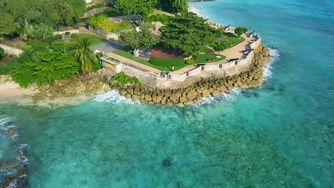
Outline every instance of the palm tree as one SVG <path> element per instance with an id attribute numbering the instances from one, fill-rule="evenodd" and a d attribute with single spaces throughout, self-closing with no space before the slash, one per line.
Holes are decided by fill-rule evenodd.
<path id="1" fill-rule="evenodd" d="M 93 64 L 97 62 L 97 59 L 93 52 L 89 47 L 91 45 L 91 41 L 87 38 L 80 38 L 76 43 L 74 47 L 74 55 L 77 60 L 80 64 L 81 68 L 81 72 L 85 74 L 90 72 L 93 71 Z"/>

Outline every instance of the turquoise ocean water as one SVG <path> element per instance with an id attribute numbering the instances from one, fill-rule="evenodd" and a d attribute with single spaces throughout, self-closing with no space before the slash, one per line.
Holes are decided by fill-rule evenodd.
<path id="1" fill-rule="evenodd" d="M 67 187 L 71 188 L 120 187 L 303 187 L 334 187 L 334 0 L 274 0 L 217 0 L 203 5 L 197 3 L 193 4 L 211 19 L 222 23 L 245 26 L 261 34 L 267 46 L 277 48 L 274 52 L 279 55 L 266 73 L 268 79 L 265 85 L 258 89 L 236 92 L 231 95 L 225 95 L 213 100 L 208 100 L 207 104 L 181 109 L 174 107 L 158 107 L 150 105 L 136 104 L 123 100 L 112 93 L 99 96 L 94 100 L 79 105 L 54 109 L 47 109 L 32 107 L 21 107 L 4 103 L 0 104 L 0 120 L 2 128 L 12 125 L 16 128 L 20 144 L 25 144 L 29 160 L 29 185 L 34 188 L 52 188 Z M 11 141 L 5 137 L 2 130 L 0 137 L 0 159 L 4 160 L 15 157 Z"/>

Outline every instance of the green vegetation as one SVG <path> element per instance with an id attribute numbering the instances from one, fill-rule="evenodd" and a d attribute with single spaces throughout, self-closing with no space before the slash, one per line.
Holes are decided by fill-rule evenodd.
<path id="1" fill-rule="evenodd" d="M 92 46 L 93 45 L 98 44 L 104 42 L 104 40 L 94 35 L 88 34 L 72 34 L 71 36 L 71 40 L 69 41 L 68 42 L 69 45 L 73 45 L 74 43 L 83 39 L 88 39 Z"/>
<path id="2" fill-rule="evenodd" d="M 79 61 L 80 65 L 80 69 L 82 73 L 88 73 L 93 71 L 94 69 L 94 64 L 98 64 L 96 62 L 98 61 L 97 57 L 94 55 L 93 51 L 89 48 L 91 44 L 91 43 L 88 38 L 84 38 L 79 40 L 78 40 L 74 46 L 73 45 L 74 51 L 74 56 L 78 63 Z"/>
<path id="3" fill-rule="evenodd" d="M 172 13 L 176 13 L 187 12 L 188 8 L 187 1 L 185 0 L 158 0 L 157 7 L 165 11 Z"/>
<path id="4" fill-rule="evenodd" d="M 220 55 L 214 54 L 199 54 L 195 59 L 195 64 L 202 64 L 215 62 L 220 61 L 225 59 L 225 57 Z"/>
<path id="5" fill-rule="evenodd" d="M 159 39 L 157 37 L 153 36 L 151 31 L 152 29 L 150 24 L 141 24 L 140 29 L 140 31 L 138 32 L 134 30 L 128 31 L 123 32 L 120 37 L 121 40 L 127 44 L 128 44 L 131 49 L 142 49 L 149 48 L 155 45 L 159 42 Z"/>
<path id="6" fill-rule="evenodd" d="M 194 56 L 198 55 L 201 50 L 202 49 L 211 44 L 214 39 L 214 30 L 207 24 L 203 18 L 199 17 L 193 13 L 186 13 L 184 14 L 178 15 L 174 18 L 167 25 L 162 28 L 162 42 L 165 47 L 175 49 L 173 50 L 179 51 L 182 55 L 187 56 Z"/>
<path id="7" fill-rule="evenodd" d="M 37 43 L 33 45 L 31 50 L 25 51 L 23 55 L 18 58 L 15 62 L 16 66 L 9 72 L 13 79 L 15 81 L 21 85 L 19 86 L 25 87 L 29 86 L 31 83 L 35 83 L 41 85 L 48 83 L 52 83 L 53 81 L 63 79 L 73 75 L 80 71 L 80 67 L 79 65 L 65 47 L 64 45 L 58 44 L 53 44 Z"/>
<path id="8" fill-rule="evenodd" d="M 172 17 L 162 14 L 153 14 L 144 19 L 145 22 L 160 22 L 164 24 L 168 24 L 171 21 Z"/>
<path id="9" fill-rule="evenodd" d="M 44 27 L 43 30 L 50 30 L 46 26 L 53 28 L 58 28 L 64 26 L 76 26 L 83 15 L 85 11 L 85 2 L 82 0 L 17 0 L 2 0 L 0 3 L 0 34 L 12 36 L 20 35 L 24 39 L 28 39 L 29 32 L 32 30 L 38 30 L 41 25 Z M 38 32 L 40 31 L 34 31 L 34 33 Z"/>
<path id="10" fill-rule="evenodd" d="M 96 70 L 100 68 L 96 57 L 88 47 L 93 41 L 97 42 L 98 41 L 96 37 L 92 36 L 85 38 L 84 37 L 90 35 L 73 35 L 70 41 L 63 42 L 55 37 L 44 40 L 37 40 L 30 42 L 29 46 L 20 57 L 13 61 L 0 64 L 0 74 L 8 74 L 12 76 L 13 80 L 23 87 L 28 87 L 29 85 L 34 83 L 38 85 L 49 84 L 56 80 L 60 80 L 71 77 L 79 73 L 87 73 Z"/>
<path id="11" fill-rule="evenodd" d="M 113 76 L 112 77 L 109 82 L 110 82 L 111 85 L 118 85 L 122 86 L 131 85 L 141 85 L 141 82 L 135 77 L 131 77 L 125 74 L 123 73 L 125 72 L 121 72 L 119 73 L 118 73 Z"/>
<path id="12" fill-rule="evenodd" d="M 152 57 L 149 62 L 150 62 L 150 64 L 161 67 L 165 67 L 164 71 L 165 70 L 172 71 L 174 70 L 178 70 L 186 66 L 185 61 L 184 59 L 180 58 L 162 58 Z"/>
<path id="13" fill-rule="evenodd" d="M 170 69 L 168 67 L 164 66 L 159 66 L 151 64 L 149 61 L 142 58 L 134 57 L 132 53 L 130 51 L 122 50 L 118 50 L 113 52 L 114 53 L 127 58 L 135 61 L 140 63 L 157 69 L 161 71 L 170 71 Z"/>
<path id="14" fill-rule="evenodd" d="M 235 33 L 240 37 L 240 36 L 248 31 L 248 29 L 244 27 L 238 27 L 235 29 Z"/>
<path id="15" fill-rule="evenodd" d="M 226 34 L 220 39 L 218 39 L 214 42 L 213 47 L 216 51 L 222 51 L 229 48 L 233 47 L 239 44 L 245 40 L 243 37 L 239 37 L 232 34 Z"/>
<path id="16" fill-rule="evenodd" d="M 114 22 L 109 20 L 107 16 L 103 15 L 98 15 L 100 16 L 95 16 L 90 19 L 88 24 L 94 28 L 98 28 L 100 29 L 108 32 L 119 33 L 125 30 L 129 30 L 133 29 L 133 25 L 131 23 L 127 22 Z"/>
<path id="17" fill-rule="evenodd" d="M 113 5 L 113 7 L 119 10 L 123 13 L 127 15 L 138 15 L 143 17 L 147 17 L 152 11 L 153 9 L 156 5 L 156 0 L 114 0 Z"/>
<path id="18" fill-rule="evenodd" d="M 87 11 L 90 10 L 104 7 L 105 6 L 104 3 L 98 3 L 94 5 L 89 7 L 86 9 Z"/>
<path id="19" fill-rule="evenodd" d="M 107 8 L 101 13 L 96 15 L 96 16 L 101 15 L 107 16 L 108 17 L 112 17 L 121 16 L 125 15 L 123 12 L 113 7 L 109 7 Z"/>
<path id="20" fill-rule="evenodd" d="M 4 48 L 3 50 L 0 46 L 0 61 L 3 57 L 4 59 L 5 53 Z"/>

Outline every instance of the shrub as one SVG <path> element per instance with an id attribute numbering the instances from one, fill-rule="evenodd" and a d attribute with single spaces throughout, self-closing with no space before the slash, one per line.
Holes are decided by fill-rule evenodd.
<path id="1" fill-rule="evenodd" d="M 172 18 L 169 16 L 161 14 L 155 14 L 151 15 L 145 19 L 145 22 L 160 22 L 164 24 L 167 24 Z"/>
<path id="2" fill-rule="evenodd" d="M 191 65 L 195 64 L 196 63 L 194 59 L 187 59 L 186 62 L 186 64 Z"/>
<path id="3" fill-rule="evenodd" d="M 219 40 L 215 41 L 212 47 L 217 51 L 222 51 L 226 49 L 230 48 L 244 41 L 244 38 L 240 37 L 232 36 L 224 36 L 226 37 L 222 40 Z"/>
<path id="4" fill-rule="evenodd" d="M 109 21 L 108 17 L 104 15 L 100 15 L 98 16 L 92 17 L 89 21 L 89 25 L 95 28 L 99 28 L 100 29 L 108 32 L 119 33 L 125 30 L 129 30 L 134 28 L 133 27 L 131 23 L 127 22 L 115 22 Z"/>
<path id="5" fill-rule="evenodd" d="M 248 29 L 244 27 L 238 27 L 235 29 L 235 33 L 239 36 L 240 36 L 248 31 Z"/>
<path id="6" fill-rule="evenodd" d="M 32 49 L 28 50 L 14 62 L 15 66 L 10 70 L 10 74 L 14 80 L 23 87 L 27 87 L 33 83 L 40 85 L 51 83 L 56 80 L 64 79 L 73 75 L 79 72 L 80 68 L 79 64 L 77 62 L 65 47 L 64 44 L 59 43 L 50 45 L 45 43 L 33 44 Z"/>
<path id="7" fill-rule="evenodd" d="M 116 86 L 134 85 L 140 85 L 141 83 L 136 77 L 132 77 L 127 75 L 123 72 L 119 72 L 121 73 L 118 73 L 113 76 L 112 77 L 109 82 L 111 85 Z"/>
<path id="8" fill-rule="evenodd" d="M 3 50 L 0 46 L 0 61 L 5 55 L 5 53 L 4 48 Z"/>

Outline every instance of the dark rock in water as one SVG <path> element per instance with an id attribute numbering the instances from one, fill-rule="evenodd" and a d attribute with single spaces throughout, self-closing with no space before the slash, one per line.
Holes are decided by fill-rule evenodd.
<path id="1" fill-rule="evenodd" d="M 163 166 L 169 168 L 167 167 L 171 167 L 173 164 L 171 160 L 169 159 L 164 159 L 162 162 L 162 164 Z"/>
<path id="2" fill-rule="evenodd" d="M 254 97 L 258 97 L 261 96 L 257 93 L 255 92 L 253 93 Z"/>
<path id="3" fill-rule="evenodd" d="M 248 91 L 242 91 L 242 93 L 245 97 L 250 98 L 251 97 L 251 93 Z"/>
<path id="4" fill-rule="evenodd" d="M 8 128 L 8 135 L 12 138 L 14 138 L 15 134 L 15 131 L 13 127 L 9 127 L 11 128 Z"/>

